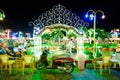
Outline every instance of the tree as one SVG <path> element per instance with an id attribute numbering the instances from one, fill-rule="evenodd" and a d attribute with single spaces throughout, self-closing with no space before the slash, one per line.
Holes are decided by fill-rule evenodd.
<path id="1" fill-rule="evenodd" d="M 55 30 L 51 33 L 51 37 L 53 37 L 55 41 L 56 39 L 57 43 L 58 41 L 60 45 L 60 39 L 62 39 L 64 35 L 61 29 L 57 29 Z"/>
<path id="2" fill-rule="evenodd" d="M 96 38 L 98 39 L 99 38 L 103 39 L 108 38 L 110 38 L 110 33 L 104 31 L 106 30 L 97 28 L 96 31 Z"/>

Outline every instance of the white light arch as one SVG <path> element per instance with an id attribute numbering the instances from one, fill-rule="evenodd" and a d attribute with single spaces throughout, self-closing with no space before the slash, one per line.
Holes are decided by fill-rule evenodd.
<path id="1" fill-rule="evenodd" d="M 81 19 L 74 13 L 73 13 L 67 9 L 63 6 L 59 4 L 55 6 L 53 6 L 53 8 L 48 11 L 45 12 L 47 13 L 44 13 L 38 17 L 39 18 L 32 22 L 29 22 L 29 25 L 34 27 L 33 33 L 34 41 L 34 52 L 37 58 L 38 56 L 39 58 L 39 56 L 41 53 L 42 44 L 41 46 L 42 42 L 42 41 L 40 33 L 47 27 L 56 26 L 56 27 L 58 26 L 62 26 L 68 28 L 72 28 L 79 34 L 78 28 L 81 27 L 85 27 L 89 26 L 89 23 L 85 22 Z M 82 43 L 79 41 L 77 41 L 77 46 L 78 48 L 77 53 L 80 54 L 78 53 L 83 53 L 83 51 L 81 52 L 79 48 L 83 48 L 83 43 Z M 76 38 L 79 40 L 79 39 L 82 40 L 83 38 L 84 37 L 80 35 Z"/>

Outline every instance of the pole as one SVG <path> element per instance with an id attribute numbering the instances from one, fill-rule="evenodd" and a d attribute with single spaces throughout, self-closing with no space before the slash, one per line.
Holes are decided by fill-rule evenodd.
<path id="1" fill-rule="evenodd" d="M 94 11 L 94 52 L 93 50 L 94 54 L 93 52 L 94 56 L 93 54 L 94 58 L 94 63 L 95 61 L 94 66 L 94 72 L 96 69 L 96 13 Z"/>
<path id="2" fill-rule="evenodd" d="M 90 10 L 88 11 L 87 10 L 87 15 L 88 17 L 88 12 L 89 12 L 91 11 L 93 15 L 92 18 L 93 16 L 94 22 L 94 44 L 93 42 L 94 46 L 94 50 L 93 52 L 94 60 L 94 70 L 96 70 L 96 15 L 98 12 L 102 13 L 102 18 L 104 19 L 105 18 L 104 13 L 102 10 L 96 10 L 98 11 Z"/>

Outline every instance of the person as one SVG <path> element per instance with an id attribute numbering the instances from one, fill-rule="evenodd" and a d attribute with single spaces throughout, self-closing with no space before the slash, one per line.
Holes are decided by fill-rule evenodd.
<path id="1" fill-rule="evenodd" d="M 13 51 L 14 45 L 14 39 L 13 41 L 12 36 L 10 36 L 10 38 L 8 40 L 8 48 L 11 52 L 15 52 Z"/>
<path id="2" fill-rule="evenodd" d="M 120 52 L 120 44 L 118 44 L 116 48 L 116 52 Z"/>
<path id="3" fill-rule="evenodd" d="M 3 49 L 3 44 L 1 39 L 0 41 L 0 54 L 5 54 L 6 53 L 4 47 Z"/>
<path id="4" fill-rule="evenodd" d="M 17 43 L 14 47 L 14 49 L 13 49 L 16 56 L 17 57 L 22 57 L 23 55 L 22 49 L 18 46 L 18 45 Z"/>
<path id="5" fill-rule="evenodd" d="M 114 58 L 118 61 L 119 66 L 120 68 L 120 44 L 118 44 L 116 50 Z"/>
<path id="6" fill-rule="evenodd" d="M 8 48 L 4 47 L 3 46 L 3 42 L 4 41 L 0 40 L 0 54 L 7 54 L 11 56 L 15 56 L 14 55 Z"/>
<path id="7" fill-rule="evenodd" d="M 46 67 L 47 65 L 48 67 L 48 62 L 47 57 L 49 53 L 50 55 L 49 49 L 46 47 L 45 47 L 42 53 L 41 58 L 42 63 L 44 63 Z"/>
<path id="8" fill-rule="evenodd" d="M 71 51 L 69 51 L 71 55 L 72 53 L 72 49 L 74 48 L 74 44 L 73 39 L 70 39 L 70 40 L 68 44 L 69 50 Z"/>

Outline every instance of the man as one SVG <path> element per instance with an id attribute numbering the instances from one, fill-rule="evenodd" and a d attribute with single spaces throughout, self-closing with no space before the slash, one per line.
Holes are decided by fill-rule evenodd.
<path id="1" fill-rule="evenodd" d="M 11 35 L 9 40 L 8 38 L 8 48 L 11 52 L 15 52 L 13 51 L 14 47 L 14 39 L 13 41 L 12 37 Z"/>

